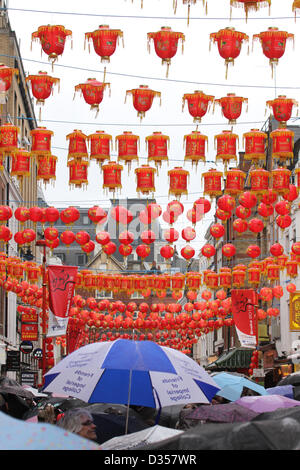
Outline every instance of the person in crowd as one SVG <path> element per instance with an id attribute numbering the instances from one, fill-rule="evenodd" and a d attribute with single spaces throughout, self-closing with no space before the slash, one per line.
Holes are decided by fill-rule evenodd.
<path id="1" fill-rule="evenodd" d="M 96 441 L 97 437 L 96 432 L 96 426 L 94 423 L 92 415 L 88 411 L 83 408 L 74 408 L 66 411 L 60 418 L 57 422 L 57 426 L 58 426 L 66 430 L 77 434 L 84 438 L 94 441 Z"/>
<path id="2" fill-rule="evenodd" d="M 175 429 L 181 430 L 185 430 L 190 428 L 198 424 L 199 424 L 199 420 L 194 420 L 185 418 L 194 410 L 201 404 L 194 403 L 190 403 L 185 405 L 182 409 L 179 414 L 179 419 L 175 425 Z"/>
<path id="3" fill-rule="evenodd" d="M 156 261 L 153 261 L 151 266 L 150 271 L 158 272 L 156 271 L 158 270 L 156 265 Z"/>

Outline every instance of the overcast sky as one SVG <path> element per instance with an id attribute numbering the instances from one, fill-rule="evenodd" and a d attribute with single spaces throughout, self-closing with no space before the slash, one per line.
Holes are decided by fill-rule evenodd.
<path id="1" fill-rule="evenodd" d="M 49 75 L 60 78 L 60 93 L 54 86 L 54 92 L 42 109 L 42 125 L 53 131 L 52 146 L 53 152 L 58 158 L 56 185 L 44 191 L 47 202 L 58 207 L 74 204 L 90 207 L 95 204 L 109 207 L 109 199 L 102 191 L 102 176 L 96 163 L 92 162 L 89 169 L 89 185 L 87 190 L 70 190 L 68 183 L 67 153 L 68 145 L 66 135 L 78 128 L 88 135 L 98 130 L 104 130 L 112 135 L 113 139 L 124 131 L 131 131 L 140 136 L 140 165 L 147 162 L 145 137 L 158 130 L 170 137 L 169 167 L 164 163 L 156 180 L 156 199 L 164 208 L 168 201 L 168 169 L 183 165 L 184 154 L 183 137 L 196 128 L 186 106 L 182 113 L 182 96 L 198 89 L 219 99 L 230 92 L 249 99 L 248 113 L 245 106 L 233 131 L 239 135 L 239 150 L 243 150 L 243 133 L 253 128 L 260 128 L 270 114 L 265 102 L 281 94 L 299 101 L 299 45 L 296 33 L 300 24 L 300 18 L 295 22 L 292 6 L 293 0 L 272 0 L 271 15 L 268 7 L 256 12 L 250 12 L 247 24 L 243 8 L 233 8 L 230 21 L 230 0 L 208 0 L 208 13 L 206 17 L 201 0 L 191 7 L 191 17 L 189 27 L 186 19 L 187 7 L 179 0 L 176 15 L 173 11 L 173 0 L 144 0 L 142 10 L 140 0 L 87 0 L 83 2 L 65 1 L 10 0 L 8 4 L 10 22 L 19 40 L 26 74 L 35 74 L 41 71 L 47 71 Z M 123 31 L 125 48 L 121 42 L 107 67 L 106 81 L 111 83 L 111 97 L 106 90 L 97 119 L 78 92 L 74 98 L 74 87 L 90 78 L 102 81 L 105 64 L 101 63 L 92 46 L 84 48 L 84 32 L 94 31 L 101 23 Z M 73 49 L 70 40 L 66 41 L 65 50 L 52 71 L 51 66 L 39 43 L 34 41 L 31 51 L 31 34 L 44 24 L 61 24 L 72 31 Z M 166 80 L 166 69 L 156 55 L 152 41 L 150 55 L 147 49 L 147 32 L 160 30 L 161 26 L 170 26 L 175 31 L 183 32 L 186 38 L 183 55 L 180 47 L 170 66 L 169 77 Z M 288 41 L 285 55 L 280 60 L 273 79 L 268 59 L 263 55 L 260 43 L 255 40 L 252 51 L 252 36 L 266 30 L 270 25 L 295 34 L 295 43 Z M 224 60 L 219 56 L 217 45 L 212 43 L 209 51 L 209 34 L 229 26 L 247 34 L 250 39 L 248 44 L 244 43 L 240 55 L 229 69 L 226 81 Z M 157 98 L 141 124 L 129 95 L 125 104 L 125 91 L 135 88 L 142 84 L 148 85 L 152 89 L 161 92 L 162 106 Z M 198 129 L 208 137 L 208 161 L 215 162 L 214 136 L 230 127 L 218 107 L 206 115 Z M 216 168 L 215 163 L 200 164 L 196 173 L 190 162 L 184 165 L 190 173 L 189 195 L 181 197 L 187 211 L 195 200 L 202 195 L 201 173 L 210 168 Z M 136 197 L 135 163 L 129 175 L 125 165 L 122 177 L 123 189 L 119 197 Z M 197 239 L 193 246 L 202 245 L 204 228 L 213 217 L 213 210 L 205 217 L 206 224 L 197 224 Z M 182 228 L 191 224 L 183 214 L 176 228 Z M 223 165 L 218 163 L 217 168 L 223 170 Z"/>

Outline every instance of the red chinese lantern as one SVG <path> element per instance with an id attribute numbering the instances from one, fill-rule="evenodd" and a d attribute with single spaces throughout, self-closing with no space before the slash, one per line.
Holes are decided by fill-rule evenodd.
<path id="1" fill-rule="evenodd" d="M 95 243 L 91 240 L 89 241 L 85 244 L 81 245 L 81 247 L 82 251 L 83 251 L 89 255 L 94 251 L 95 247 Z"/>
<path id="2" fill-rule="evenodd" d="M 278 280 L 279 280 L 280 273 L 280 269 L 279 265 L 275 264 L 268 264 L 266 268 L 267 273 L 267 279 L 271 281 Z M 273 294 L 274 296 L 274 292 L 273 290 Z"/>
<path id="3" fill-rule="evenodd" d="M 173 169 L 168 171 L 169 181 L 169 195 L 174 195 L 179 198 L 184 194 L 188 194 L 187 186 L 188 182 L 189 172 L 181 167 L 176 167 Z"/>
<path id="4" fill-rule="evenodd" d="M 225 171 L 227 171 L 227 165 L 230 160 L 237 160 L 237 147 L 238 135 L 231 132 L 232 131 L 223 130 L 222 133 L 215 136 L 214 139 L 217 152 L 216 157 L 216 161 L 221 159 L 225 167 Z"/>
<path id="5" fill-rule="evenodd" d="M 219 276 L 217 273 L 213 272 L 208 272 L 206 278 L 206 286 L 211 289 L 215 290 L 219 288 Z"/>
<path id="6" fill-rule="evenodd" d="M 298 274 L 298 265 L 297 261 L 291 260 L 286 262 L 286 269 L 287 275 L 291 277 L 292 278 L 296 278 Z"/>
<path id="7" fill-rule="evenodd" d="M 62 25 L 47 25 L 43 26 L 40 26 L 36 32 L 32 33 L 32 40 L 39 40 L 43 51 L 48 55 L 48 60 L 51 60 L 52 65 L 58 60 L 58 56 L 62 54 L 64 50 L 66 38 L 72 36 L 72 31 L 68 30 Z"/>
<path id="8" fill-rule="evenodd" d="M 270 248 L 270 253 L 275 257 L 281 256 L 284 252 L 284 249 L 281 244 L 277 243 L 274 243 Z"/>
<path id="9" fill-rule="evenodd" d="M 286 215 L 290 213 L 290 203 L 287 201 L 282 200 L 282 201 L 277 202 L 275 205 L 275 211 L 280 215 Z"/>
<path id="10" fill-rule="evenodd" d="M 18 150 L 18 138 L 19 128 L 9 123 L 7 123 L 0 126 L 0 154 L 2 158 L 6 155 L 10 155 L 13 151 L 14 152 Z"/>
<path id="11" fill-rule="evenodd" d="M 272 189 L 278 194 L 283 195 L 288 192 L 289 188 L 291 171 L 286 168 L 284 168 L 280 167 L 273 170 L 272 171 L 273 188 Z"/>
<path id="12" fill-rule="evenodd" d="M 75 234 L 71 231 L 67 230 L 61 233 L 63 234 L 60 235 L 60 239 L 62 243 L 64 243 L 68 248 L 75 240 Z"/>
<path id="13" fill-rule="evenodd" d="M 128 257 L 132 252 L 133 251 L 133 247 L 131 245 L 127 245 L 121 244 L 118 249 L 120 254 L 124 257 Z"/>
<path id="14" fill-rule="evenodd" d="M 257 168 L 249 172 L 250 176 L 251 188 L 250 190 L 257 196 L 261 196 L 267 192 L 269 188 L 269 185 L 270 173 L 262 168 Z"/>
<path id="15" fill-rule="evenodd" d="M 188 104 L 188 110 L 190 114 L 194 119 L 193 122 L 196 123 L 201 123 L 202 119 L 209 110 L 211 105 L 214 101 L 215 96 L 207 95 L 201 91 L 196 90 L 194 93 L 184 94 L 183 97 L 182 112 L 184 108 L 186 100 Z"/>
<path id="16" fill-rule="evenodd" d="M 162 161 L 168 161 L 168 154 L 169 140 L 170 142 L 169 136 L 164 135 L 160 132 L 155 132 L 146 138 L 146 144 L 148 148 L 148 164 L 150 161 L 154 161 L 156 166 L 161 166 Z"/>
<path id="17" fill-rule="evenodd" d="M 240 234 L 244 233 L 248 228 L 248 224 L 246 220 L 239 218 L 238 218 L 233 221 L 233 229 Z"/>
<path id="18" fill-rule="evenodd" d="M 122 188 L 121 177 L 121 173 L 123 170 L 123 166 L 115 162 L 110 162 L 102 166 L 103 174 L 103 189 L 107 188 L 111 192 L 115 193 L 115 191 Z"/>
<path id="19" fill-rule="evenodd" d="M 156 169 L 151 167 L 148 165 L 143 165 L 140 167 L 135 169 L 135 171 L 137 182 L 137 186 L 136 190 L 138 194 L 139 195 L 141 194 L 139 193 L 145 194 L 154 193 L 155 191 L 155 179 Z"/>
<path id="20" fill-rule="evenodd" d="M 134 240 L 134 234 L 126 230 L 125 232 L 120 233 L 119 238 L 119 242 L 122 244 L 127 245 L 131 244 Z"/>
<path id="21" fill-rule="evenodd" d="M 0 104 L 3 104 L 7 101 L 5 101 L 7 93 L 11 86 L 13 77 L 14 75 L 18 75 L 19 73 L 18 69 L 9 67 L 2 63 L 0 63 Z"/>
<path id="22" fill-rule="evenodd" d="M 289 186 L 289 191 L 283 195 L 283 198 L 287 201 L 292 202 L 298 198 L 298 194 L 297 187 L 295 185 L 291 184 Z"/>
<path id="23" fill-rule="evenodd" d="M 12 237 L 12 233 L 10 229 L 5 225 L 0 225 L 0 241 L 5 242 L 3 243 L 8 243 L 8 242 Z M 27 243 L 27 242 L 23 237 L 23 231 L 22 233 L 22 237 L 23 243 Z"/>
<path id="24" fill-rule="evenodd" d="M 272 77 L 274 68 L 278 63 L 279 59 L 284 55 L 286 46 L 286 42 L 289 38 L 294 40 L 294 35 L 283 31 L 279 31 L 278 27 L 269 27 L 267 31 L 262 32 L 258 34 L 253 35 L 253 40 L 259 40 L 261 44 L 264 55 L 269 59 L 270 65 L 272 69 Z"/>
<path id="25" fill-rule="evenodd" d="M 10 171 L 11 176 L 16 176 L 18 179 L 20 183 L 21 187 L 22 187 L 24 177 L 29 177 L 30 175 L 30 166 L 31 154 L 25 149 L 21 148 L 11 153 L 12 160 L 11 173 Z"/>
<path id="26" fill-rule="evenodd" d="M 136 247 L 136 252 L 138 256 L 142 258 L 142 260 L 149 256 L 151 252 L 151 247 L 147 245 L 143 244 L 141 244 Z"/>
<path id="27" fill-rule="evenodd" d="M 254 207 L 257 203 L 257 198 L 255 194 L 250 191 L 246 191 L 239 196 L 239 201 L 241 205 L 248 209 L 250 209 Z"/>
<path id="28" fill-rule="evenodd" d="M 248 268 L 248 281 L 250 285 L 254 285 L 256 288 L 260 283 L 261 273 L 260 269 L 256 268 L 252 267 L 254 268 Z"/>
<path id="29" fill-rule="evenodd" d="M 60 217 L 62 221 L 65 225 L 73 225 L 80 217 L 80 213 L 78 209 L 75 207 L 71 206 L 67 208 L 62 210 L 60 214 Z"/>
<path id="30" fill-rule="evenodd" d="M 288 285 L 287 283 L 286 290 L 290 293 L 294 293 L 296 290 L 296 285 L 293 283 L 289 283 Z"/>
<path id="31" fill-rule="evenodd" d="M 116 29 L 110 29 L 108 25 L 100 25 L 98 29 L 92 32 L 85 33 L 85 40 L 88 40 L 88 45 L 92 39 L 95 52 L 101 57 L 101 62 L 110 62 L 110 58 L 114 53 L 118 44 L 119 38 L 122 38 L 123 42 L 123 31 Z"/>
<path id="32" fill-rule="evenodd" d="M 222 249 L 222 253 L 225 257 L 229 258 L 233 257 L 236 253 L 236 249 L 234 245 L 229 243 L 228 243 L 224 245 L 223 245 Z"/>
<path id="33" fill-rule="evenodd" d="M 151 220 L 154 220 L 158 218 L 162 213 L 162 209 L 160 205 L 156 203 L 150 203 L 147 207 L 147 209 L 146 210 L 149 215 Z"/>
<path id="34" fill-rule="evenodd" d="M 224 222 L 228 220 L 231 216 L 232 214 L 231 212 L 227 212 L 219 208 L 218 207 L 215 213 L 216 217 Z"/>
<path id="35" fill-rule="evenodd" d="M 110 214 L 113 219 L 119 224 L 127 225 L 131 223 L 133 219 L 133 216 L 131 212 L 124 207 L 122 206 L 114 206 L 111 210 Z"/>
<path id="36" fill-rule="evenodd" d="M 258 11 L 261 7 L 265 7 L 267 3 L 268 4 L 270 8 L 271 4 L 271 0 L 230 0 L 230 4 L 231 8 L 234 7 L 243 7 L 245 11 L 246 16 L 246 20 L 247 20 L 249 11 L 254 10 L 254 11 Z"/>
<path id="37" fill-rule="evenodd" d="M 13 213 L 13 212 L 10 206 L 1 205 L 0 208 L 0 225 L 4 223 L 6 224 L 7 221 L 12 217 Z M 1 252 L 0 254 L 0 261 L 1 259 Z"/>
<path id="38" fill-rule="evenodd" d="M 251 131 L 243 134 L 243 137 L 245 149 L 244 159 L 253 162 L 256 166 L 261 161 L 265 162 L 266 155 L 265 151 L 265 147 L 266 141 L 268 137 L 267 134 L 257 129 L 251 129 Z"/>
<path id="39" fill-rule="evenodd" d="M 217 204 L 218 208 L 222 210 L 227 212 L 231 212 L 235 207 L 235 199 L 231 196 L 227 194 L 226 194 L 222 196 L 217 200 Z"/>
<path id="40" fill-rule="evenodd" d="M 112 145 L 112 136 L 100 130 L 92 134 L 87 137 L 88 141 L 90 144 L 90 159 L 95 161 L 101 165 L 106 160 L 110 160 L 110 152 Z"/>
<path id="41" fill-rule="evenodd" d="M 248 102 L 248 99 L 246 98 L 236 96 L 234 93 L 228 93 L 226 97 L 222 97 L 213 101 L 221 106 L 223 116 L 228 120 L 228 124 L 236 124 L 236 120 L 240 117 L 242 110 L 242 106 L 244 102 Z M 226 131 L 229 132 L 231 131 Z"/>
<path id="42" fill-rule="evenodd" d="M 219 274 L 219 286 L 222 288 L 226 289 L 230 289 L 231 288 L 232 278 L 232 274 L 229 269 L 229 271 L 221 271 Z M 217 295 L 217 298 L 221 298 L 219 297 Z M 226 297 L 226 294 L 225 295 Z"/>
<path id="43" fill-rule="evenodd" d="M 136 89 L 128 90 L 127 89 L 126 94 L 125 103 L 128 94 L 132 95 L 133 105 L 137 112 L 137 114 L 141 121 L 145 117 L 145 113 L 152 107 L 153 101 L 155 97 L 159 97 L 161 102 L 161 93 L 150 89 L 147 85 L 140 85 L 140 87 Z"/>
<path id="44" fill-rule="evenodd" d="M 288 215 L 278 215 L 275 220 L 277 225 L 283 230 L 290 226 L 292 222 L 292 220 L 290 216 Z"/>
<path id="45" fill-rule="evenodd" d="M 109 233 L 104 231 L 101 231 L 97 233 L 95 238 L 97 243 L 101 244 L 102 245 L 107 245 L 110 241 L 110 237 Z"/>
<path id="46" fill-rule="evenodd" d="M 186 259 L 187 260 L 191 259 L 195 255 L 195 251 L 191 246 L 187 245 L 181 249 L 181 253 L 182 257 Z"/>
<path id="47" fill-rule="evenodd" d="M 42 180 L 45 186 L 51 182 L 56 180 L 56 169 L 57 157 L 53 155 L 49 156 L 44 156 L 38 157 L 37 164 L 37 180 Z"/>
<path id="48" fill-rule="evenodd" d="M 267 287 L 263 287 L 260 291 L 260 295 L 261 299 L 265 302 L 269 302 L 271 301 L 273 297 L 273 293 L 272 288 Z"/>
<path id="49" fill-rule="evenodd" d="M 168 78 L 169 67 L 171 63 L 171 59 L 176 55 L 179 41 L 180 39 L 182 42 L 182 50 L 185 37 L 184 33 L 179 32 L 175 32 L 169 27 L 162 27 L 160 31 L 147 33 L 148 45 L 148 49 L 150 54 L 150 42 L 152 38 L 156 54 L 162 59 L 162 64 L 167 64 L 167 70 L 166 75 Z"/>
<path id="50" fill-rule="evenodd" d="M 292 253 L 296 255 L 300 255 L 300 242 L 294 242 L 291 247 L 291 249 Z"/>
<path id="51" fill-rule="evenodd" d="M 145 244 L 149 244 L 147 245 L 154 243 L 155 239 L 156 241 L 156 236 L 154 232 L 151 230 L 147 230 L 141 233 L 141 241 Z"/>
<path id="52" fill-rule="evenodd" d="M 75 236 L 75 240 L 79 245 L 83 245 L 87 244 L 90 240 L 90 235 L 85 231 L 78 231 Z"/>
<path id="53" fill-rule="evenodd" d="M 274 212 L 274 209 L 272 205 L 268 205 L 262 202 L 258 205 L 257 210 L 258 214 L 265 218 L 267 218 L 271 216 Z"/>
<path id="54" fill-rule="evenodd" d="M 87 175 L 88 170 L 89 162 L 85 161 L 71 160 L 66 164 L 69 168 L 69 185 L 72 189 L 72 187 L 77 188 L 86 188 L 88 184 L 88 180 Z"/>
<path id="55" fill-rule="evenodd" d="M 168 259 L 172 258 L 174 254 L 174 250 L 175 251 L 173 247 L 169 245 L 163 245 L 160 250 L 160 254 L 163 258 Z"/>
<path id="56" fill-rule="evenodd" d="M 209 195 L 211 199 L 212 198 L 216 198 L 218 196 L 222 195 L 222 179 L 223 173 L 214 169 L 210 168 L 209 171 L 202 174 L 202 178 L 204 178 L 204 189 L 203 194 L 205 195 Z"/>
<path id="57" fill-rule="evenodd" d="M 244 270 L 234 269 L 232 272 L 232 287 L 240 288 L 244 286 L 246 276 L 246 272 Z"/>
<path id="58" fill-rule="evenodd" d="M 239 205 L 238 207 L 237 205 L 235 212 L 237 217 L 241 218 L 242 219 L 246 219 L 251 216 L 251 208 L 245 207 L 241 205 Z"/>
<path id="59" fill-rule="evenodd" d="M 70 141 L 69 142 L 68 156 L 68 160 L 70 159 L 82 161 L 82 159 L 88 159 L 87 142 L 86 144 L 87 136 L 83 134 L 81 130 L 74 130 L 74 131 L 66 136 L 66 140 Z"/>
<path id="60" fill-rule="evenodd" d="M 23 241 L 24 239 L 26 244 L 30 244 L 32 242 L 36 239 L 36 234 L 34 230 L 32 229 L 24 229 L 22 235 L 23 239 Z"/>
<path id="61" fill-rule="evenodd" d="M 286 127 L 286 122 L 290 119 L 292 114 L 293 106 L 298 106 L 298 102 L 293 99 L 289 99 L 284 95 L 279 95 L 278 97 L 273 100 L 270 100 L 266 102 L 267 106 L 269 106 L 273 111 L 274 118 L 280 123 L 280 127 Z"/>
<path id="62" fill-rule="evenodd" d="M 184 240 L 188 242 L 194 240 L 196 237 L 196 231 L 191 227 L 187 227 L 182 230 L 181 235 Z"/>
<path id="63" fill-rule="evenodd" d="M 164 230 L 163 235 L 164 238 L 167 242 L 172 244 L 173 243 L 178 240 L 179 236 L 179 232 L 175 229 L 173 228 L 168 229 Z"/>
<path id="64" fill-rule="evenodd" d="M 277 197 L 278 199 L 278 194 L 272 189 L 268 189 L 268 190 L 262 197 L 261 201 L 267 205 L 272 205 L 275 201 L 276 203 Z"/>
<path id="65" fill-rule="evenodd" d="M 244 183 L 246 176 L 246 174 L 242 171 L 238 169 L 229 169 L 226 174 L 225 193 L 230 195 L 231 196 L 236 196 L 243 192 L 244 188 Z"/>
<path id="66" fill-rule="evenodd" d="M 102 101 L 104 96 L 104 92 L 107 87 L 110 89 L 110 83 L 100 82 L 93 78 L 88 78 L 86 82 L 79 84 L 75 86 L 75 92 L 80 91 L 86 103 L 90 105 L 90 110 L 96 110 L 96 117 L 99 111 L 99 106 Z"/>
<path id="67" fill-rule="evenodd" d="M 103 252 L 110 256 L 115 253 L 115 252 L 117 248 L 116 244 L 112 242 L 108 242 L 107 244 L 103 245 L 103 249 L 102 247 Z"/>
<path id="68" fill-rule="evenodd" d="M 51 94 L 53 94 L 53 86 L 60 83 L 60 80 L 61 79 L 49 76 L 46 72 L 39 71 L 37 75 L 29 75 L 25 80 L 26 82 L 30 82 L 33 96 L 37 99 L 36 104 L 40 106 L 44 105 L 46 99 L 50 97 Z M 41 107 L 40 109 L 40 121 L 41 119 Z"/>
<path id="69" fill-rule="evenodd" d="M 193 166 L 194 164 L 198 165 L 199 161 L 205 162 L 205 147 L 208 140 L 207 136 L 203 135 L 198 131 L 192 131 L 192 133 L 184 136 L 185 146 L 185 156 L 184 161 L 191 161 Z"/>
<path id="70" fill-rule="evenodd" d="M 122 160 L 125 161 L 125 164 L 128 164 L 128 168 L 130 168 L 131 162 L 134 160 L 138 160 L 138 150 L 139 136 L 135 135 L 130 131 L 124 131 L 122 135 L 116 136 L 116 143 L 118 150 L 118 161 Z"/>
<path id="71" fill-rule="evenodd" d="M 248 226 L 249 230 L 254 233 L 258 233 L 262 231 L 264 228 L 264 224 L 262 220 L 257 218 L 254 218 L 249 221 Z"/>
<path id="72" fill-rule="evenodd" d="M 88 216 L 91 221 L 95 224 L 102 224 L 106 222 L 107 218 L 107 213 L 101 207 L 97 206 L 92 206 L 88 211 Z"/>
<path id="73" fill-rule="evenodd" d="M 21 225 L 25 223 L 28 219 L 29 221 L 30 213 L 29 208 L 21 206 L 14 211 L 14 216 L 21 224 Z"/>
<path id="74" fill-rule="evenodd" d="M 249 41 L 249 36 L 244 33 L 239 32 L 232 28 L 227 27 L 227 28 L 219 30 L 218 32 L 210 34 L 210 42 L 212 41 L 217 44 L 219 53 L 222 58 L 225 59 L 226 72 L 225 76 L 227 80 L 228 69 L 228 65 L 230 64 L 234 65 L 234 61 L 240 54 L 243 41 Z"/>
<path id="75" fill-rule="evenodd" d="M 281 162 L 285 162 L 288 160 L 293 158 L 294 138 L 294 132 L 287 129 L 277 129 L 271 132 L 270 136 L 273 142 L 272 154 L 272 158 L 277 159 Z"/>
<path id="76" fill-rule="evenodd" d="M 59 234 L 58 230 L 56 228 L 52 227 L 47 227 L 44 231 L 44 235 L 46 239 L 52 241 L 58 238 Z"/>
<path id="77" fill-rule="evenodd" d="M 37 206 L 34 206 L 29 209 L 29 220 L 30 220 L 35 224 L 42 221 L 43 213 L 43 209 Z"/>
<path id="78" fill-rule="evenodd" d="M 219 238 L 223 237 L 225 233 L 225 229 L 223 225 L 218 223 L 211 225 L 210 229 L 210 233 L 213 237 L 218 239 Z"/>
<path id="79" fill-rule="evenodd" d="M 202 255 L 206 257 L 206 258 L 210 258 L 215 255 L 216 251 L 215 247 L 213 245 L 209 244 L 205 244 L 201 249 L 201 251 Z"/>

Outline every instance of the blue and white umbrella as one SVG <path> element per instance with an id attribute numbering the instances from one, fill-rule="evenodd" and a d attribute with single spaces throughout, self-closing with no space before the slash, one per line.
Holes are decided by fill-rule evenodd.
<path id="1" fill-rule="evenodd" d="M 178 404 L 194 403 L 209 403 L 220 388 L 204 369 L 193 360 L 182 353 L 167 347 L 162 347 L 151 341 L 136 341 L 119 339 L 113 342 L 102 342 L 90 344 L 80 348 L 63 359 L 45 375 L 45 382 L 44 391 L 65 394 L 75 397 L 90 403 L 113 403 L 144 406 L 155 408 Z"/>

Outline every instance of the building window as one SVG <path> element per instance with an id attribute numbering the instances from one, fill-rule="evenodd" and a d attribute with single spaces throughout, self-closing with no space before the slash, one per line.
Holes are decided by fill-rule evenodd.
<path id="1" fill-rule="evenodd" d="M 56 258 L 57 256 L 63 263 L 65 260 L 65 254 L 63 253 L 55 253 Z"/>
<path id="2" fill-rule="evenodd" d="M 84 252 L 83 254 L 78 254 L 77 257 L 77 263 L 79 266 L 83 266 L 86 265 L 87 261 L 87 256 Z"/>
<path id="3" fill-rule="evenodd" d="M 87 216 L 83 216 L 83 220 L 82 218 L 83 222 L 84 225 L 89 225 L 90 221 L 89 217 Z"/>
<path id="4" fill-rule="evenodd" d="M 110 291 L 106 292 L 108 291 L 102 291 L 96 290 L 95 293 L 95 298 L 98 299 L 112 299 L 113 297 L 111 292 Z"/>

